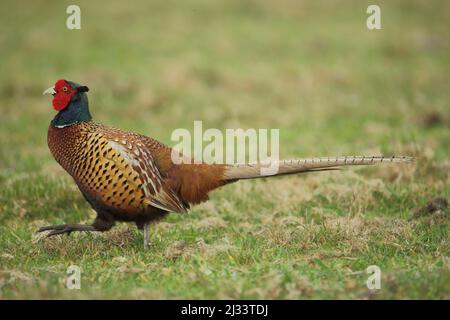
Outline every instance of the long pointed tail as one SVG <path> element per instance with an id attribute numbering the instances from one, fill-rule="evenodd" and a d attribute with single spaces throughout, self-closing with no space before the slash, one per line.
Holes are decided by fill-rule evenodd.
<path id="1" fill-rule="evenodd" d="M 409 163 L 414 162 L 415 158 L 406 156 L 393 156 L 389 157 L 381 156 L 343 156 L 339 157 L 331 157 L 311 158 L 292 160 L 282 160 L 275 163 L 275 167 L 279 169 L 275 172 L 268 170 L 264 170 L 264 168 L 268 168 L 268 164 L 256 163 L 257 164 L 234 165 L 225 166 L 224 179 L 229 180 L 260 178 L 270 176 L 275 176 L 314 171 L 336 170 L 343 166 L 364 165 L 371 165 L 379 163 Z M 272 168 L 274 165 L 272 162 Z"/>

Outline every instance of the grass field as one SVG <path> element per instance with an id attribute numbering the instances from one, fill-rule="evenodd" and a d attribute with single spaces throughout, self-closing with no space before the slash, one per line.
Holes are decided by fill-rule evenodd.
<path id="1" fill-rule="evenodd" d="M 0 214 L 0 298 L 206 298 L 333 299 L 450 298 L 449 208 L 414 216 L 412 212 L 437 197 L 450 198 L 450 36 L 450 3 L 446 1 L 376 1 L 382 11 L 382 30 L 369 31 L 366 27 L 368 1 L 143 1 L 137 2 L 77 1 L 82 11 L 82 30 L 68 30 L 65 26 L 67 1 L 0 1 Z M 194 120 L 202 120 L 205 128 L 280 128 L 281 158 L 357 154 L 400 154 L 416 156 L 416 165 L 390 165 L 235 183 L 213 193 L 210 201 L 194 208 L 188 215 L 173 214 L 151 229 L 153 245 L 147 252 L 143 248 L 143 235 L 133 225 L 121 224 L 105 234 L 80 234 L 42 239 L 33 234 L 40 227 L 49 224 L 91 222 L 95 215 L 68 176 L 52 158 L 46 143 L 47 127 L 54 114 L 49 97 L 40 94 L 60 77 L 88 85 L 91 111 L 97 121 L 152 136 L 171 146 L 170 133 L 177 128 L 192 129 Z M 369 291 L 366 286 L 368 265 L 380 266 L 382 274 L 381 290 Z M 66 269 L 73 264 L 81 267 L 81 290 L 66 289 Z"/>

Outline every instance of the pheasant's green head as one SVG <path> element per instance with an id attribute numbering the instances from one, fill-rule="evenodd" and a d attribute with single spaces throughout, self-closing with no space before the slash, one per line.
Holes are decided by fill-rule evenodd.
<path id="1" fill-rule="evenodd" d="M 92 119 L 89 109 L 87 94 L 85 93 L 89 91 L 88 86 L 83 86 L 71 81 L 61 79 L 56 82 L 54 86 L 44 91 L 44 94 L 53 94 L 53 102 L 52 100 L 53 107 L 58 113 L 52 121 L 51 124 L 55 127 L 63 127 L 83 121 L 87 121 Z"/>

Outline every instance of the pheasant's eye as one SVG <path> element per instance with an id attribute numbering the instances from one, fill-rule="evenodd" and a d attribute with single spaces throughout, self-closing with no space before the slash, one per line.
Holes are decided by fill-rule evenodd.
<path id="1" fill-rule="evenodd" d="M 65 92 L 68 92 L 68 88 L 65 86 L 63 88 L 62 86 L 62 90 Z"/>

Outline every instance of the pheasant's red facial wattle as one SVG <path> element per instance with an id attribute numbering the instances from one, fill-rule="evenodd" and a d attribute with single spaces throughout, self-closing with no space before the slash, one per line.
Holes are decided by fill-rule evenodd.
<path id="1" fill-rule="evenodd" d="M 56 93 L 54 95 L 52 103 L 55 110 L 60 111 L 66 108 L 69 104 L 73 96 L 77 91 L 77 90 L 72 88 L 69 83 L 68 83 L 64 80 L 61 79 L 56 82 L 54 89 Z"/>

